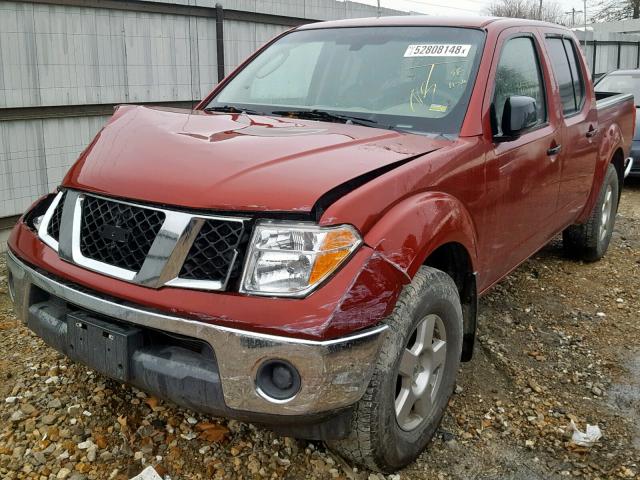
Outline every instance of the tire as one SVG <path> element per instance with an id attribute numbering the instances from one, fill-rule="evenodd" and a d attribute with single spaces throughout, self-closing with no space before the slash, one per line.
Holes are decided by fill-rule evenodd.
<path id="1" fill-rule="evenodd" d="M 439 270 L 422 266 L 411 283 L 404 288 L 393 312 L 384 322 L 390 327 L 381 347 L 372 378 L 362 399 L 355 405 L 350 436 L 344 439 L 329 442 L 329 447 L 345 458 L 371 470 L 390 473 L 408 465 L 421 453 L 435 433 L 440 423 L 455 385 L 455 379 L 460 363 L 463 333 L 463 315 L 458 291 L 451 277 Z M 398 398 L 407 398 L 413 390 L 431 392 L 431 404 L 425 399 L 418 401 L 412 409 L 405 408 L 400 417 L 396 416 L 395 403 L 407 405 L 412 401 L 401 402 Z M 408 345 L 415 354 L 420 351 L 421 344 L 427 346 L 421 355 L 413 356 L 406 352 Z M 426 368 L 422 372 L 408 360 L 417 359 L 415 364 Z M 401 365 L 403 370 L 412 372 L 415 376 L 399 374 Z M 433 335 L 433 343 L 428 341 L 430 324 Z M 439 362 L 441 367 L 432 369 Z M 445 348 L 442 352 L 443 338 Z"/>
<path id="2" fill-rule="evenodd" d="M 573 225 L 563 231 L 563 249 L 568 256 L 589 262 L 593 262 L 602 258 L 607 251 L 613 232 L 617 211 L 619 195 L 619 184 L 617 171 L 611 163 L 608 168 L 597 200 L 591 215 L 585 224 Z"/>

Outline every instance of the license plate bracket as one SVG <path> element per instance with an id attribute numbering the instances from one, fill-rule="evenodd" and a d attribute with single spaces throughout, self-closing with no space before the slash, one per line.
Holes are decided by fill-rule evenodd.
<path id="1" fill-rule="evenodd" d="M 117 324 L 95 318 L 83 312 L 73 312 L 67 314 L 67 335 L 68 353 L 70 357 L 90 367 L 103 374 L 122 381 L 130 381 L 130 359 L 134 351 L 143 345 L 142 331 L 136 327 Z"/>

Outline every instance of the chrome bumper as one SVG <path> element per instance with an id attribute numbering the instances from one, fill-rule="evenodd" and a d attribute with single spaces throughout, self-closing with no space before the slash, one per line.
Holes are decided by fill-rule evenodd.
<path id="1" fill-rule="evenodd" d="M 352 405 L 361 398 L 370 380 L 379 349 L 387 327 L 383 325 L 343 338 L 325 341 L 304 340 L 249 332 L 168 315 L 118 303 L 82 289 L 50 278 L 23 263 L 11 252 L 7 253 L 7 265 L 10 272 L 11 291 L 18 317 L 26 322 L 32 296 L 31 289 L 35 286 L 82 309 L 132 324 L 199 339 L 210 344 L 217 360 L 224 401 L 228 408 L 250 412 L 281 415 L 305 415 L 325 412 Z M 266 359 L 284 359 L 297 368 L 301 378 L 301 387 L 295 396 L 285 401 L 270 399 L 257 391 L 255 381 L 258 368 Z"/>

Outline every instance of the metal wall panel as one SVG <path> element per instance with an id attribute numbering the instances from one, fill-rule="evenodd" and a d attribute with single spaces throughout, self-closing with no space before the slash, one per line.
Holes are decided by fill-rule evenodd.
<path id="1" fill-rule="evenodd" d="M 638 68 L 637 60 L 638 62 L 638 45 L 625 45 L 621 45 L 620 60 L 620 69 L 629 68 Z"/>
<path id="2" fill-rule="evenodd" d="M 254 51 L 255 39 L 255 24 L 247 22 L 233 21 L 226 20 L 224 24 L 224 46 L 225 68 L 225 75 L 229 74 L 233 70 Z"/>
<path id="3" fill-rule="evenodd" d="M 36 198 L 46 192 L 46 167 L 43 141 L 42 122 L 6 122 L 0 123 L 0 208 L 4 215 L 12 215 L 21 212 Z"/>
<path id="4" fill-rule="evenodd" d="M 580 41 L 580 46 L 583 52 L 585 60 L 586 60 L 588 67 L 589 70 L 591 70 L 591 66 L 593 57 L 593 43 L 587 43 L 586 47 L 584 43 L 584 42 Z"/>
<path id="5" fill-rule="evenodd" d="M 192 55 L 198 52 L 192 52 L 189 39 L 193 37 L 190 31 L 191 24 L 188 17 L 124 12 L 124 38 L 126 62 L 126 82 L 127 86 L 126 101 L 133 102 L 188 100 L 192 99 L 191 86 L 193 82 L 191 64 Z M 193 38 L 198 38 L 194 31 Z"/>
<path id="6" fill-rule="evenodd" d="M 585 52 L 585 57 L 590 69 L 596 78 L 601 76 L 606 73 L 618 68 L 618 49 L 621 44 L 621 48 L 619 52 L 620 68 L 637 68 L 638 56 L 638 49 L 640 45 L 640 35 L 630 34 L 623 34 L 599 31 L 595 32 L 589 31 L 585 34 L 584 32 L 579 31 L 574 32 L 580 41 L 581 46 Z M 595 56 L 596 63 L 595 68 L 593 64 L 594 56 L 594 42 L 596 51 Z M 585 35 L 587 44 L 586 49 L 584 47 Z"/>
<path id="7" fill-rule="evenodd" d="M 0 210 L 4 217 L 22 213 L 36 198 L 54 189 L 60 182 L 68 169 L 106 121 L 108 117 L 88 117 L 0 122 Z"/>
<path id="8" fill-rule="evenodd" d="M 216 64 L 215 41 L 212 49 L 209 44 L 215 37 L 215 20 L 174 15 L 130 12 L 103 9 L 0 2 L 0 56 L 3 66 L 0 83 L 0 107 L 12 107 L 165 101 L 182 101 L 200 98 L 202 76 L 206 85 L 211 85 L 212 76 L 201 71 Z M 207 50 L 204 63 L 200 62 L 200 45 Z"/>
<path id="9" fill-rule="evenodd" d="M 257 49 L 282 32 L 290 29 L 292 27 L 284 26 L 252 23 L 248 22 L 226 20 L 224 24 L 225 71 L 226 75 L 232 71 Z"/>
<path id="10" fill-rule="evenodd" d="M 52 191 L 59 185 L 69 168 L 77 159 L 79 155 L 87 146 L 110 117 L 108 116 L 84 117 L 52 119 L 42 120 L 43 136 L 43 141 L 47 170 L 47 190 Z"/>
<path id="11" fill-rule="evenodd" d="M 324 20 L 333 20 L 342 18 L 346 18 L 346 2 L 337 2 L 330 0 L 305 0 L 305 13 L 308 18 L 316 18 Z M 371 14 L 375 16 L 375 10 L 373 10 Z"/>
<path id="12" fill-rule="evenodd" d="M 596 57 L 595 74 L 605 73 L 616 69 L 618 49 L 617 45 L 613 44 L 600 44 L 596 46 L 597 50 Z"/>
<path id="13" fill-rule="evenodd" d="M 38 79 L 36 64 L 36 48 L 33 19 L 33 5 L 29 4 L 6 3 L 0 2 L 0 63 L 2 67 L 0 74 L 0 107 L 13 105 L 17 106 L 36 105 L 40 103 Z"/>
<path id="14" fill-rule="evenodd" d="M 257 24 L 256 27 L 255 45 L 254 50 L 262 46 L 271 40 L 278 35 L 292 28 L 288 26 L 275 25 L 261 24 Z"/>
<path id="15" fill-rule="evenodd" d="M 285 16 L 290 16 L 304 18 L 314 18 L 306 15 L 305 4 L 307 2 L 296 0 L 272 0 L 270 1 L 256 1 L 256 12 Z M 221 4 L 227 8 L 232 8 L 224 4 L 228 2 L 224 2 Z"/>
<path id="16" fill-rule="evenodd" d="M 228 9 L 293 17 L 326 20 L 345 18 L 371 17 L 377 15 L 377 7 L 356 2 L 341 0 L 216 0 L 141 0 L 156 3 L 162 3 L 186 5 L 205 7 L 212 7 L 219 3 L 226 9 Z M 401 15 L 407 13 L 389 8 L 381 8 L 381 15 Z"/>
<path id="17" fill-rule="evenodd" d="M 193 58 L 193 62 L 197 65 L 199 86 L 197 92 L 195 90 L 192 99 L 198 100 L 207 95 L 218 82 L 217 75 L 216 27 L 215 22 L 208 19 L 198 18 L 196 20 L 197 42 L 197 50 L 198 54 L 197 61 Z"/>

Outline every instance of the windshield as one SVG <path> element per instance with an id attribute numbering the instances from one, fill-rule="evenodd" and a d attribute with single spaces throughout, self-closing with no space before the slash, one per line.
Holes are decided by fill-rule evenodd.
<path id="1" fill-rule="evenodd" d="M 634 101 L 637 106 L 640 102 L 640 75 L 624 74 L 615 74 L 604 77 L 595 87 L 595 91 L 598 92 L 621 93 L 629 93 L 634 95 Z"/>
<path id="2" fill-rule="evenodd" d="M 466 110 L 485 34 L 479 30 L 445 27 L 356 27 L 294 31 L 277 40 L 235 76 L 208 104 L 207 108 L 231 111 L 235 109 L 267 114 L 305 117 L 323 120 L 350 122 L 384 128 L 443 134 L 458 134 Z"/>

